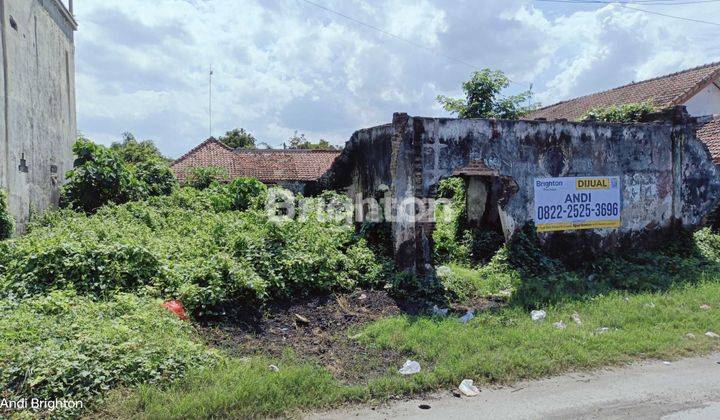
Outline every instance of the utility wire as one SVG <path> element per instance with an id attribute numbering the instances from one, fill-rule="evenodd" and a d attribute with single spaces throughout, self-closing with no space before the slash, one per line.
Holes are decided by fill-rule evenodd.
<path id="1" fill-rule="evenodd" d="M 638 11 L 650 14 L 671 18 L 697 23 L 701 23 L 716 26 L 720 26 L 720 23 L 678 16 L 663 13 L 635 7 L 629 6 L 629 2 L 611 1 L 603 1 L 595 0 L 597 1 L 587 0 L 578 1 L 560 0 L 534 0 L 540 2 L 547 2 L 571 4 L 618 4 L 623 7 L 630 10 Z M 680 4 L 679 2 L 674 4 Z"/>
<path id="2" fill-rule="evenodd" d="M 441 51 L 424 45 L 409 39 L 394 34 L 376 26 L 367 23 L 327 7 L 310 0 L 300 0 L 325 11 L 336 15 L 342 17 L 355 23 L 383 34 L 390 37 L 426 51 L 443 57 L 447 59 L 463 65 L 475 70 L 480 70 L 479 67 L 464 60 L 448 55 Z M 520 83 L 512 81 L 508 78 L 508 82 L 520 85 Z"/>
<path id="3" fill-rule="evenodd" d="M 692 22 L 696 23 L 700 23 L 707 24 L 715 26 L 720 26 L 720 23 L 702 20 L 691 18 L 682 17 L 648 10 L 629 6 L 625 4 L 622 4 L 622 7 L 629 9 L 655 15 L 671 18 Z"/>
<path id="4" fill-rule="evenodd" d="M 645 6 L 646 5 L 668 6 L 679 5 L 699 4 L 710 3 L 718 3 L 720 0 L 690 0 L 684 1 L 654 0 L 638 1 L 640 0 L 624 1 L 591 0 L 535 0 L 538 1 L 570 4 L 617 4 L 628 5 L 632 4 Z"/>

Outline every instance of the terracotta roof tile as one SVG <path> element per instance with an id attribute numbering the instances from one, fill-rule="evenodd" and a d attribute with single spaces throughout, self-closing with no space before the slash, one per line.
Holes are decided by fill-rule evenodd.
<path id="1" fill-rule="evenodd" d="M 700 128 L 697 132 L 697 137 L 707 145 L 714 162 L 716 163 L 720 163 L 720 115 L 715 115 L 712 120 Z"/>
<path id="2" fill-rule="evenodd" d="M 593 108 L 649 101 L 658 108 L 662 109 L 683 103 L 710 83 L 717 81 L 720 77 L 720 61 L 691 69 L 615 88 L 610 90 L 576 98 L 545 107 L 532 112 L 527 118 L 531 119 L 544 118 L 549 120 L 556 119 L 578 120 L 589 110 Z"/>
<path id="3" fill-rule="evenodd" d="M 252 150 L 244 149 L 234 150 L 226 146 L 214 138 L 210 138 L 194 148 L 173 163 L 171 169 L 180 182 L 184 182 L 192 168 L 214 166 L 223 168 L 228 172 L 230 180 L 240 177 L 252 177 L 266 183 L 274 183 L 280 181 L 315 181 L 328 170 L 340 152 L 336 150 L 306 150 L 302 149 L 292 150 L 256 149 Z"/>
<path id="4" fill-rule="evenodd" d="M 489 168 L 482 161 L 472 160 L 465 166 L 457 169 L 453 172 L 453 176 L 497 176 L 498 172 Z"/>

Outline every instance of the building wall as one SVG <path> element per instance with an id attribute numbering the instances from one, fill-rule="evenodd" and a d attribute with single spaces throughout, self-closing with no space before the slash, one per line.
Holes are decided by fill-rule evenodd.
<path id="1" fill-rule="evenodd" d="M 76 123 L 73 31 L 77 26 L 59 0 L 0 0 L 0 8 L 2 43 L 2 110 L 0 128 L 0 185 L 8 190 L 10 210 L 16 219 L 20 231 L 24 229 L 31 211 L 43 211 L 56 205 L 65 173 L 72 168 L 72 156 L 71 147 L 76 135 Z"/>
<path id="2" fill-rule="evenodd" d="M 720 89 L 714 84 L 710 84 L 684 104 L 689 114 L 696 116 L 716 115 L 720 113 Z"/>
<path id="3" fill-rule="evenodd" d="M 496 203 L 502 229 L 507 240 L 533 222 L 534 178 L 539 177 L 619 176 L 621 185 L 620 228 L 537 233 L 539 241 L 549 254 L 568 261 L 581 261 L 604 253 L 663 246 L 679 226 L 691 229 L 702 225 L 720 201 L 720 172 L 711 159 L 706 145 L 695 137 L 695 122 L 686 120 L 640 124 L 578 123 L 558 121 L 519 121 L 472 119 L 422 118 L 395 113 L 392 125 L 362 130 L 354 135 L 323 181 L 327 187 L 338 189 L 344 188 L 367 197 L 374 197 L 380 184 L 388 185 L 394 198 L 433 198 L 436 194 L 439 181 L 474 162 L 480 162 L 492 172 L 499 185 Z M 399 217 L 392 221 L 392 236 L 397 267 L 421 275 L 432 274 L 433 222 Z M 366 156 L 390 155 L 387 161 L 370 161 Z"/>

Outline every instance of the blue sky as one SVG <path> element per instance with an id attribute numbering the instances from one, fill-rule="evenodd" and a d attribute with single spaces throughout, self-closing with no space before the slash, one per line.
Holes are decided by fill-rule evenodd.
<path id="1" fill-rule="evenodd" d="M 297 130 L 313 140 L 323 138 L 337 144 L 344 143 L 356 129 L 390 122 L 393 111 L 425 116 L 448 116 L 434 98 L 439 94 L 460 96 L 460 85 L 474 69 L 488 67 L 505 71 L 514 82 L 510 92 L 525 90 L 532 84 L 537 100 L 544 104 L 719 60 L 718 26 L 667 18 L 613 4 L 573 4 L 517 0 L 385 0 L 311 0 L 317 4 L 411 42 L 402 41 L 301 0 L 88 0 L 75 2 L 75 13 L 80 26 L 76 36 L 76 86 L 79 130 L 86 136 L 104 144 L 120 138 L 121 132 L 132 131 L 138 138 L 154 140 L 165 154 L 175 158 L 208 137 L 208 70 L 213 66 L 213 136 L 218 136 L 235 127 L 243 127 L 271 146 L 280 146 Z M 720 23 L 720 1 L 686 4 L 666 4 L 666 0 L 643 0 L 632 7 Z"/>

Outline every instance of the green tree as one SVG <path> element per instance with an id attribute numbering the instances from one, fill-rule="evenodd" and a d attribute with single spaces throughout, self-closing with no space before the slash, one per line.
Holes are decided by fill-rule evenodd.
<path id="1" fill-rule="evenodd" d="M 138 141 L 132 133 L 128 132 L 124 132 L 122 141 L 112 143 L 110 149 L 119 155 L 127 163 L 133 164 L 141 162 L 153 161 L 160 160 L 158 161 L 170 162 L 172 160 L 163 156 L 152 140 L 148 140 Z"/>
<path id="2" fill-rule="evenodd" d="M 441 95 L 436 98 L 443 106 L 445 110 L 457 115 L 461 118 L 486 118 L 517 119 L 538 108 L 539 104 L 530 102 L 532 98 L 532 92 L 528 90 L 515 95 L 503 96 L 502 91 L 508 87 L 510 82 L 503 72 L 486 69 L 474 72 L 471 79 L 463 83 L 462 87 L 466 98 L 453 98 Z"/>
<path id="3" fill-rule="evenodd" d="M 256 140 L 253 135 L 242 128 L 236 128 L 227 132 L 224 136 L 219 137 L 219 141 L 231 148 L 237 148 L 254 149 L 255 147 Z"/>
<path id="4" fill-rule="evenodd" d="M 169 163 L 173 160 L 163 156 L 152 140 L 137 141 L 134 135 L 129 132 L 124 132 L 122 142 L 115 142 L 109 147 L 110 151 L 121 157 L 126 166 L 144 186 L 145 190 L 143 195 L 150 196 L 166 195 L 171 193 L 173 189 L 177 186 L 177 182 L 169 167 Z"/>
<path id="5" fill-rule="evenodd" d="M 14 230 L 14 221 L 13 217 L 9 214 L 7 198 L 7 194 L 4 189 L 0 189 L 0 240 L 7 239 L 13 234 Z"/>
<path id="6" fill-rule="evenodd" d="M 334 150 L 338 148 L 324 139 L 320 139 L 317 143 L 313 143 L 308 140 L 304 133 L 298 134 L 296 130 L 289 140 L 289 149 L 311 149 L 330 150 Z"/>

